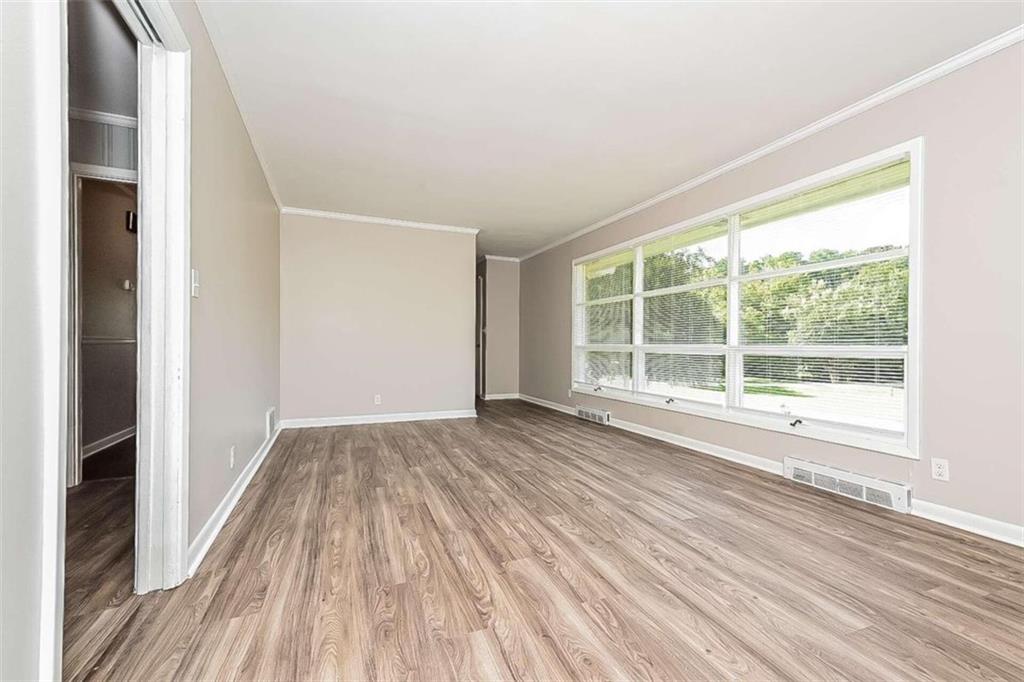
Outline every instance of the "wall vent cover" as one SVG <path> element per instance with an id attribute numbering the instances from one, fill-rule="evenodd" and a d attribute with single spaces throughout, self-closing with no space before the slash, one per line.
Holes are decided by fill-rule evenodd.
<path id="1" fill-rule="evenodd" d="M 790 457 L 784 457 L 784 477 L 798 482 L 841 495 L 909 514 L 911 501 L 911 491 L 908 485 L 869 477 L 828 466 Z"/>
<path id="2" fill-rule="evenodd" d="M 609 425 L 611 416 L 609 411 L 576 405 L 576 416 L 582 419 L 603 425 Z"/>

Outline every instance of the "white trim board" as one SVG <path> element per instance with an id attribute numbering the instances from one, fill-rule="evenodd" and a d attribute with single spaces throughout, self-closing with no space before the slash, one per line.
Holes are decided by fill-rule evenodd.
<path id="1" fill-rule="evenodd" d="M 480 230 L 476 228 L 405 220 L 382 217 L 343 213 L 285 206 L 281 208 L 281 215 L 295 215 L 328 219 L 358 223 L 377 224 L 395 227 L 399 227 L 476 235 Z"/>
<path id="2" fill-rule="evenodd" d="M 949 507 L 920 499 L 912 499 L 910 514 L 915 516 L 1020 547 L 1024 547 L 1024 526 L 1017 525 Z"/>
<path id="3" fill-rule="evenodd" d="M 280 421 L 280 429 L 286 429 L 323 427 L 400 422 L 438 420 L 465 418 L 475 418 L 477 414 L 475 409 L 459 410 L 424 412 L 376 414 L 350 416 L 284 419 Z"/>
<path id="4" fill-rule="evenodd" d="M 1024 24 L 998 35 L 944 61 L 896 83 L 774 141 L 643 201 L 547 244 L 520 257 L 521 262 L 596 230 L 616 222 L 708 182 L 727 173 L 809 137 L 920 87 L 1024 40 Z"/>
<path id="5" fill-rule="evenodd" d="M 104 437 L 83 446 L 82 451 L 82 458 L 85 459 L 103 450 L 136 435 L 136 427 L 132 426 Z"/>
<path id="6" fill-rule="evenodd" d="M 237 503 L 274 445 L 281 429 L 277 428 L 263 443 L 240 474 L 191 544 L 188 549 L 188 576 L 192 577 L 198 569 L 220 531 L 226 522 Z"/>
<path id="7" fill-rule="evenodd" d="M 1024 526 L 1013 524 L 919 499 L 913 499 L 911 505 L 911 515 L 1024 548 Z M 782 462 L 730 449 L 618 419 L 612 417 L 611 426 L 673 444 L 698 452 L 781 476 L 784 472 Z M 567 406 L 520 393 L 521 400 L 574 416 L 575 410 Z"/>
<path id="8" fill-rule="evenodd" d="M 86 178 L 128 183 L 138 184 L 138 171 L 130 169 L 125 169 L 121 168 L 76 162 L 71 162 L 70 167 L 72 174 Z"/>
<path id="9" fill-rule="evenodd" d="M 134 128 L 138 128 L 138 121 L 136 117 L 129 116 L 81 108 L 69 107 L 69 116 L 71 119 L 91 122 L 119 127 Z"/>
<path id="10" fill-rule="evenodd" d="M 519 263 L 521 259 L 517 257 L 513 257 L 490 255 L 483 255 L 484 260 L 493 261 L 510 262 Z"/>
<path id="11" fill-rule="evenodd" d="M 648 427 L 612 417 L 611 426 L 627 431 L 652 438 L 715 457 L 782 476 L 783 471 L 782 462 L 730 449 L 672 433 Z M 520 395 L 520 399 L 544 407 L 575 416 L 575 409 L 528 395 Z"/>
<path id="12" fill-rule="evenodd" d="M 508 393 L 504 394 L 486 394 L 482 397 L 484 401 L 500 400 L 519 399 L 520 395 L 517 393 Z"/>

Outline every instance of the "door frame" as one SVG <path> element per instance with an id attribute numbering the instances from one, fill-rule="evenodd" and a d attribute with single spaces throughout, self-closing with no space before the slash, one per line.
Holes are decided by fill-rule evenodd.
<path id="1" fill-rule="evenodd" d="M 82 464 L 84 457 L 82 437 L 81 362 L 82 330 L 82 315 L 80 293 L 81 237 L 80 215 L 81 193 L 80 181 L 86 179 L 136 185 L 136 202 L 138 197 L 138 172 L 124 169 L 71 162 L 69 191 L 70 195 L 68 278 L 68 327 L 69 331 L 68 368 L 68 408 L 67 457 L 65 482 L 68 489 L 82 483 Z"/>
<path id="2" fill-rule="evenodd" d="M 485 301 L 486 289 L 486 277 L 482 274 L 476 274 L 476 363 L 477 367 L 476 382 L 476 395 L 482 399 L 485 395 L 486 383 L 486 305 Z"/>
<path id="3" fill-rule="evenodd" d="M 141 593 L 177 586 L 188 577 L 188 526 L 190 256 L 190 47 L 169 0 L 112 0 L 138 42 L 138 136 L 137 209 L 139 217 L 139 253 L 137 269 L 137 441 L 134 592 Z M 62 357 L 72 360 L 70 344 L 74 335 L 70 279 L 65 279 Z M 70 429 L 73 422 L 73 393 L 67 391 L 62 441 L 68 449 L 79 446 Z M 65 245 L 71 234 L 70 211 L 64 211 Z M 72 386 L 70 362 L 65 367 L 63 381 L 65 391 Z M 57 619 L 61 622 L 63 584 L 60 580 Z M 67 69 L 62 70 L 62 89 L 67 94 Z M 65 201 L 70 203 L 73 186 L 65 185 Z M 66 22 L 68 0 L 61 0 L 62 12 Z M 67 57 L 66 30 L 62 47 L 65 64 Z M 65 122 L 69 113 L 66 94 L 63 104 Z M 70 180 L 70 165 L 65 154 L 66 179 Z M 65 254 L 65 272 L 69 273 L 70 254 Z M 66 472 L 59 495 L 65 496 Z M 61 527 L 61 547 L 66 538 Z"/>
<path id="4" fill-rule="evenodd" d="M 123 18 L 138 40 L 139 248 L 138 287 L 138 384 L 135 564 L 135 591 L 139 593 L 175 587 L 188 577 L 189 338 L 190 315 L 190 46 L 168 0 L 113 0 Z"/>

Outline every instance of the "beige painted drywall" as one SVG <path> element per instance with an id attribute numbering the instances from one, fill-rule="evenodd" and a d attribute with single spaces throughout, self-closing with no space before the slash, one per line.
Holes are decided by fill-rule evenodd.
<path id="1" fill-rule="evenodd" d="M 486 323 L 485 392 L 488 396 L 518 393 L 519 376 L 519 262 L 485 259 L 485 317 Z"/>
<path id="2" fill-rule="evenodd" d="M 1022 431 L 1022 314 L 1022 143 L 1024 115 L 1022 108 L 1022 47 L 1018 44 L 676 197 L 527 260 L 521 264 L 521 393 L 568 405 L 576 403 L 610 408 L 618 418 L 776 460 L 790 454 L 910 484 L 917 498 L 1015 524 L 1024 523 L 1024 446 Z M 918 136 L 924 137 L 923 310 L 921 461 L 913 461 L 789 435 L 578 394 L 570 399 L 570 288 L 572 259 L 808 176 Z M 951 481 L 939 482 L 930 477 L 930 457 L 949 459 Z"/>
<path id="3" fill-rule="evenodd" d="M 283 214 L 281 218 L 281 418 L 324 418 L 376 414 L 468 410 L 474 408 L 474 315 L 475 239 L 474 235 L 347 222 L 335 219 Z M 381 394 L 381 405 L 374 404 L 375 394 Z"/>
<path id="4" fill-rule="evenodd" d="M 265 438 L 265 410 L 279 403 L 279 251 L 278 210 L 196 5 L 191 2 L 173 4 L 191 47 L 191 265 L 200 271 L 201 294 L 191 305 L 189 512 L 189 538 L 194 539 Z M 229 468 L 229 448 L 236 445 L 235 469 Z"/>

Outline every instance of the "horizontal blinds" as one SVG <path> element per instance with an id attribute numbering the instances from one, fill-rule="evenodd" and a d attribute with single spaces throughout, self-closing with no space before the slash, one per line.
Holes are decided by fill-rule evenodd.
<path id="1" fill-rule="evenodd" d="M 743 282 L 740 288 L 741 341 L 745 344 L 788 344 L 903 345 L 907 344 L 909 266 L 907 257 L 794 275 L 786 275 Z"/>
<path id="2" fill-rule="evenodd" d="M 582 312 L 585 322 L 585 345 L 602 344 L 632 344 L 632 314 L 633 300 L 626 300 L 608 303 L 601 303 L 585 306 Z"/>
<path id="3" fill-rule="evenodd" d="M 796 215 L 822 209 L 827 207 L 886 192 L 909 184 L 910 176 L 910 160 L 905 159 L 837 182 L 810 190 L 781 201 L 774 202 L 765 206 L 740 214 L 740 227 L 744 229 Z"/>
<path id="4" fill-rule="evenodd" d="M 590 301 L 624 295 L 632 293 L 634 284 L 633 279 L 634 256 L 632 249 L 610 255 L 587 263 L 582 266 L 584 293 L 584 301 Z"/>
<path id="5" fill-rule="evenodd" d="M 648 291 L 662 288 L 678 286 L 711 279 L 723 279 L 728 275 L 727 240 L 728 222 L 724 220 L 715 223 L 671 235 L 643 246 L 644 278 L 644 289 Z"/>
<path id="6" fill-rule="evenodd" d="M 742 407 L 802 418 L 852 424 L 868 428 L 896 432 L 903 431 L 905 418 L 905 363 L 903 359 L 804 357 L 745 355 L 743 361 L 743 382 Z"/>
<path id="7" fill-rule="evenodd" d="M 724 344 L 726 340 L 727 308 L 727 288 L 724 284 L 694 290 L 647 297 L 644 302 L 643 338 L 645 344 Z"/>
<path id="8" fill-rule="evenodd" d="M 788 217 L 743 231 L 740 240 L 740 258 L 741 272 L 748 274 L 775 271 L 866 256 L 882 256 L 905 249 L 909 244 L 909 223 L 910 197 L 909 188 L 903 187 L 888 192 L 825 208 L 814 212 Z"/>
<path id="9" fill-rule="evenodd" d="M 711 403 L 724 404 L 725 390 L 725 355 L 674 354 L 647 352 L 644 356 L 644 375 L 646 393 Z"/>
<path id="10" fill-rule="evenodd" d="M 576 380 L 583 383 L 625 389 L 630 389 L 632 385 L 632 353 L 615 351 L 596 351 L 588 350 L 580 352 L 577 361 L 577 375 Z"/>
<path id="11" fill-rule="evenodd" d="M 731 216 L 663 236 L 577 265 L 574 283 L 574 381 L 618 389 L 669 402 L 680 401 L 772 414 L 794 419 L 882 431 L 888 436 L 907 433 L 907 395 L 905 381 L 909 356 L 909 309 L 911 206 L 909 160 L 900 160 Z"/>

